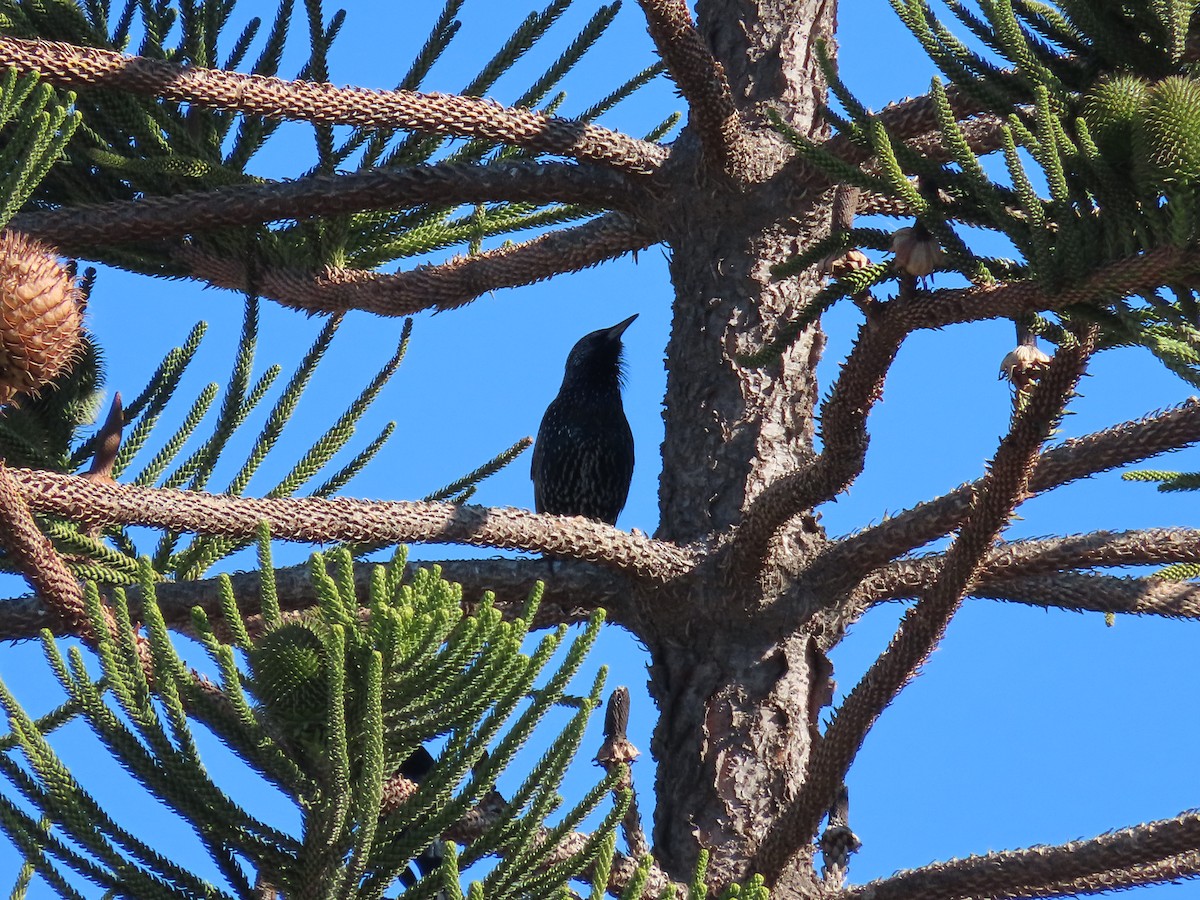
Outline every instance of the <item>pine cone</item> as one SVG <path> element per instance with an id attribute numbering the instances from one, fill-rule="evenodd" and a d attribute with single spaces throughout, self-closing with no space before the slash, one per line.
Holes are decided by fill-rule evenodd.
<path id="1" fill-rule="evenodd" d="M 52 248 L 19 232 L 0 231 L 0 404 L 7 404 L 19 393 L 33 394 L 70 368 L 82 352 L 82 319 L 84 295 L 72 274 L 60 261 Z"/>

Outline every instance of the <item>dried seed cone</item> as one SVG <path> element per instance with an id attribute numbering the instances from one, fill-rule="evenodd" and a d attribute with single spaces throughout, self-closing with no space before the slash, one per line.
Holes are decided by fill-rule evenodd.
<path id="1" fill-rule="evenodd" d="M 18 393 L 35 393 L 71 367 L 82 351 L 82 332 L 83 294 L 75 280 L 51 248 L 18 232 L 0 231 L 0 404 L 9 403 Z"/>

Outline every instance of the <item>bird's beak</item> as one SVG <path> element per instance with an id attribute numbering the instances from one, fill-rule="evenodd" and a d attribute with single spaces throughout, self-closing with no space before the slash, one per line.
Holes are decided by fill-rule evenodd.
<path id="1" fill-rule="evenodd" d="M 607 336 L 611 339 L 619 339 L 627 328 L 629 327 L 638 316 L 636 313 L 635 314 L 608 329 L 607 330 Z"/>

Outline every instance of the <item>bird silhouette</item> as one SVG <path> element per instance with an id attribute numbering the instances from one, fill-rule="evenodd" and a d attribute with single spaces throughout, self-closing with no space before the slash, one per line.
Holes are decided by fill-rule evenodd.
<path id="1" fill-rule="evenodd" d="M 638 315 L 634 315 L 614 326 L 589 333 L 577 342 L 568 356 L 561 388 L 543 416 L 534 448 L 531 467 L 536 511 L 561 515 L 585 516 L 613 525 L 626 503 L 634 465 L 634 442 L 622 405 L 621 392 L 624 371 L 622 335 Z"/>

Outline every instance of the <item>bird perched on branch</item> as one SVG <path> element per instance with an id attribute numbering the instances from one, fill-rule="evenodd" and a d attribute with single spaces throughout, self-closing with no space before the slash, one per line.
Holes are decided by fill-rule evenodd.
<path id="1" fill-rule="evenodd" d="M 634 447 L 632 434 L 622 406 L 621 393 L 624 372 L 622 334 L 636 318 L 636 314 L 614 326 L 592 332 L 579 340 L 568 355 L 562 386 L 543 416 L 534 449 L 531 470 L 537 512 L 583 516 L 614 524 L 626 502 L 634 466 Z"/>

